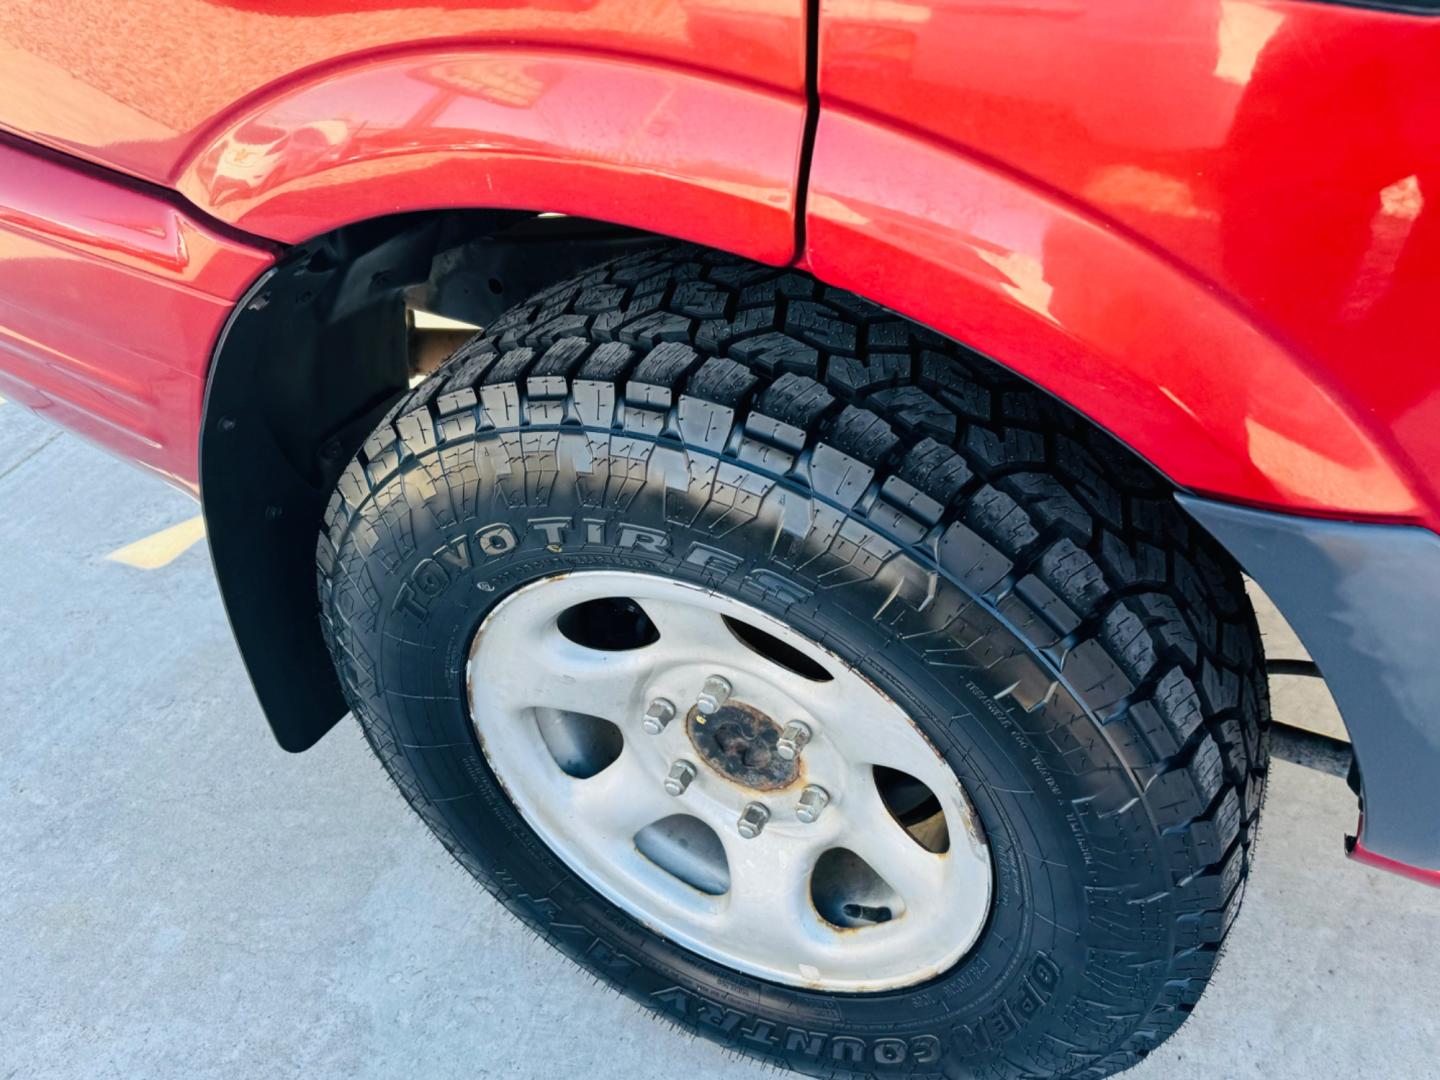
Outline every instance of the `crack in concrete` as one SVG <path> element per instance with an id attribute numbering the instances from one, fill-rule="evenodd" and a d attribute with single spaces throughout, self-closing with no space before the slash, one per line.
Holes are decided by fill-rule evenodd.
<path id="1" fill-rule="evenodd" d="M 10 475 L 37 456 L 40 452 L 60 438 L 65 433 L 57 431 L 44 438 L 40 443 L 9 466 L 0 471 L 0 481 L 4 480 Z"/>

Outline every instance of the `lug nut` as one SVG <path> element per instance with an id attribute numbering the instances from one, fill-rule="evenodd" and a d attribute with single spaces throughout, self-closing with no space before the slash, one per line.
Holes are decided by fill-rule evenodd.
<path id="1" fill-rule="evenodd" d="M 811 739 L 812 732 L 809 726 L 801 721 L 790 721 L 783 730 L 777 742 L 776 751 L 781 758 L 787 760 L 793 760 L 798 757 L 801 752 Z"/>
<path id="2" fill-rule="evenodd" d="M 770 818 L 770 813 L 767 807 L 758 802 L 751 802 L 744 807 L 737 824 L 737 829 L 741 838 L 752 839 L 759 835 Z"/>
<path id="3" fill-rule="evenodd" d="M 696 767 L 690 762 L 686 760 L 677 760 L 671 766 L 664 783 L 665 790 L 669 795 L 677 797 L 683 795 L 697 774 Z"/>
<path id="4" fill-rule="evenodd" d="M 642 722 L 642 728 L 647 734 L 656 735 L 660 734 L 675 716 L 676 710 L 672 702 L 664 698 L 658 698 L 649 703 Z"/>
<path id="5" fill-rule="evenodd" d="M 697 698 L 696 707 L 700 714 L 708 716 L 714 714 L 725 702 L 731 694 L 733 689 L 731 683 L 721 675 L 711 675 L 705 681 Z"/>
<path id="6" fill-rule="evenodd" d="M 807 785 L 802 791 L 795 811 L 797 819 L 803 823 L 809 824 L 815 822 L 830 801 L 830 795 L 824 788 L 817 785 Z"/>

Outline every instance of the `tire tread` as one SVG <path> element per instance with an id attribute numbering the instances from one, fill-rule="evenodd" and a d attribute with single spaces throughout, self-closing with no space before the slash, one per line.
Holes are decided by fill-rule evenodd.
<path id="1" fill-rule="evenodd" d="M 318 552 L 322 598 L 342 540 L 366 497 L 410 454 L 405 426 L 420 416 L 443 443 L 449 416 L 440 402 L 479 399 L 525 378 L 568 380 L 583 419 L 609 415 L 580 408 L 582 385 L 613 383 L 617 426 L 628 408 L 683 410 L 689 400 L 731 411 L 736 431 L 772 446 L 795 465 L 788 477 L 862 513 L 882 505 L 921 535 L 943 525 L 969 531 L 994 554 L 965 573 L 968 586 L 992 600 L 1012 595 L 1036 612 L 1034 635 L 1143 783 L 1143 800 L 1163 838 L 1174 900 L 1169 977 L 1138 1023 L 1123 1028 L 1106 1054 L 1069 1060 L 1066 1075 L 1095 1079 L 1137 1062 L 1181 1024 L 1209 976 L 1241 900 L 1254 851 L 1267 770 L 1268 695 L 1258 631 L 1236 567 L 1179 509 L 1166 482 L 1105 435 L 1015 376 L 924 329 L 794 271 L 769 268 L 687 245 L 624 256 L 508 311 L 393 408 L 343 476 L 327 510 Z"/>

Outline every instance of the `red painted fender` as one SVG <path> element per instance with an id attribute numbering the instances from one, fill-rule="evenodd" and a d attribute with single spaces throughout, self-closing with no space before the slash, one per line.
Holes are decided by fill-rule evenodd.
<path id="1" fill-rule="evenodd" d="M 1433 121 L 1440 107 L 1440 20 L 1302 0 L 1029 0 L 1025 2 L 823 0 L 819 33 L 820 120 L 809 179 L 806 262 L 819 276 L 916 318 L 1017 369 L 1105 426 L 1177 481 L 1197 492 L 1304 513 L 1440 525 L 1440 379 L 1433 311 L 1440 288 L 1440 144 Z"/>
<path id="2" fill-rule="evenodd" d="M 461 207 L 510 208 L 564 212 L 642 228 L 726 249 L 769 263 L 785 263 L 794 253 L 795 196 L 804 124 L 804 98 L 727 78 L 645 61 L 553 49 L 486 47 L 365 60 L 285 87 L 230 121 L 194 150 L 178 179 L 181 192 L 207 213 L 256 235 L 287 242 L 300 241 L 346 223 L 404 211 Z"/>
<path id="3" fill-rule="evenodd" d="M 820 119 L 808 205 L 806 265 L 823 280 L 869 297 L 1006 364 L 1091 417 L 1184 487 L 1232 500 L 1302 511 L 1414 520 L 1425 511 L 1409 481 L 1388 457 L 1385 442 L 1324 386 L 1304 361 L 1225 298 L 1146 244 L 1098 221 L 1082 209 L 952 150 L 834 108 Z"/>

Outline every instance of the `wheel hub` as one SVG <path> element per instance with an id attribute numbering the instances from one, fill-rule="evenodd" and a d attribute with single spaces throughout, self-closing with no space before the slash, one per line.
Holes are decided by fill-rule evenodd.
<path id="1" fill-rule="evenodd" d="M 783 728 L 756 707 L 731 699 L 708 717 L 693 706 L 687 716 L 687 728 L 690 739 L 702 760 L 720 775 L 736 784 L 757 791 L 774 791 L 794 784 L 800 773 L 799 759 L 786 760 L 776 750 Z"/>
<path id="2" fill-rule="evenodd" d="M 905 712 L 843 659 L 762 611 L 699 587 L 642 573 L 583 571 L 530 583 L 492 608 L 472 641 L 467 671 L 473 724 L 492 773 L 537 836 L 595 890 L 660 935 L 737 971 L 788 985 L 848 993 L 910 986 L 946 970 L 975 943 L 988 915 L 993 885 L 990 854 L 955 772 Z M 639 619 L 628 635 L 610 632 Z"/>

